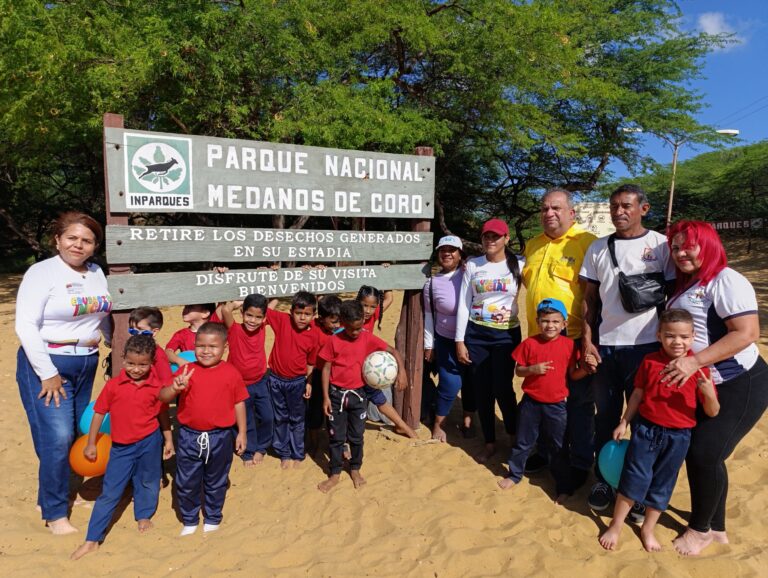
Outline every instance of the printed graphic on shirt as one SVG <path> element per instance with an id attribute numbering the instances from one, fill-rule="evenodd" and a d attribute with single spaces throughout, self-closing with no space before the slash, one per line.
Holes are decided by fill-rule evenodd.
<path id="1" fill-rule="evenodd" d="M 652 247 L 646 247 L 643 251 L 641 258 L 642 262 L 654 262 L 658 260 L 658 259 Z"/>
<path id="2" fill-rule="evenodd" d="M 471 314 L 472 320 L 497 324 L 509 324 L 511 317 L 511 309 L 503 305 L 500 307 L 494 304 L 481 303 L 472 305 Z"/>
<path id="3" fill-rule="evenodd" d="M 99 296 L 73 297 L 70 301 L 70 303 L 73 307 L 73 317 L 102 312 L 105 313 L 109 313 L 112 308 L 112 301 L 110 295 L 103 295 Z"/>

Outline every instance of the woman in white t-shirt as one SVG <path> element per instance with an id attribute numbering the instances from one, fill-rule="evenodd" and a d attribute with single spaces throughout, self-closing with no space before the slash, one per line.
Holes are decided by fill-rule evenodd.
<path id="1" fill-rule="evenodd" d="M 32 265 L 24 276 L 17 295 L 16 310 L 16 332 L 21 343 L 17 358 L 17 381 L 21 397 L 30 425 L 35 451 L 40 461 L 37 504 L 47 525 L 54 534 L 66 534 L 76 531 L 68 519 L 68 504 L 70 471 L 68 455 L 77 432 L 77 426 L 90 400 L 98 359 L 99 332 L 109 335 L 110 313 L 112 305 L 105 276 L 98 266 L 89 262 L 104 237 L 101 226 L 89 216 L 78 212 L 68 212 L 61 215 L 53 225 L 56 256 Z"/>
<path id="2" fill-rule="evenodd" d="M 482 464 L 495 452 L 495 402 L 499 404 L 506 432 L 513 435 L 516 425 L 516 401 L 512 383 L 515 364 L 510 355 L 522 339 L 518 314 L 517 297 L 521 279 L 522 262 L 508 249 L 509 231 L 507 224 L 499 219 L 491 219 L 483 225 L 481 238 L 485 255 L 468 260 L 466 264 L 459 297 L 455 336 L 457 357 L 460 363 L 469 365 L 475 396 L 475 401 L 485 442 L 485 449 L 477 458 Z"/>
<path id="3" fill-rule="evenodd" d="M 728 267 L 725 251 L 714 228 L 706 222 L 682 221 L 672 226 L 668 234 L 671 256 L 677 268 L 677 284 L 675 294 L 668 302 L 667 307 L 685 309 L 693 315 L 695 334 L 693 349 L 694 355 L 673 360 L 664 370 L 671 385 L 682 384 L 702 367 L 708 366 L 716 384 L 721 408 L 716 418 L 698 415 L 686 461 L 687 472 L 691 493 L 691 514 L 686 532 L 675 540 L 675 548 L 684 555 L 697 555 L 712 542 L 727 543 L 725 521 L 728 478 L 725 462 L 741 440 L 759 420 L 768 405 L 768 367 L 761 357 L 755 343 L 760 335 L 756 295 L 753 287 L 741 274 Z"/>

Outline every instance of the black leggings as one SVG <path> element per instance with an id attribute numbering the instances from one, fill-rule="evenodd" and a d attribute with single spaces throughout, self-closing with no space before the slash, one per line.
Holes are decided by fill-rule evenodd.
<path id="1" fill-rule="evenodd" d="M 469 367 L 471 383 L 474 390 L 474 398 L 484 438 L 486 443 L 495 443 L 495 405 L 497 401 L 501 411 L 505 430 L 510 435 L 515 434 L 517 404 L 512 384 L 515 363 L 511 356 L 514 349 L 521 341 L 521 331 L 519 327 L 508 330 L 502 330 L 481 326 L 469 321 L 465 338 L 465 344 L 472 362 Z"/>
<path id="2" fill-rule="evenodd" d="M 757 363 L 747 372 L 717 386 L 721 412 L 716 417 L 710 418 L 700 414 L 692 435 L 691 444 L 686 459 L 687 472 L 691 495 L 691 514 L 688 527 L 702 533 L 710 530 L 725 531 L 725 515 L 728 486 L 728 477 L 725 461 L 732 453 L 740 441 L 757 423 L 768 405 L 768 366 L 762 358 L 758 358 Z"/>

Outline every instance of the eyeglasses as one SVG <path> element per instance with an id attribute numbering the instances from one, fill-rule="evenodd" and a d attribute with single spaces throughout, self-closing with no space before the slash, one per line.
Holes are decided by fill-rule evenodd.
<path id="1" fill-rule="evenodd" d="M 153 331 L 151 330 L 141 330 L 134 328 L 128 328 L 128 333 L 133 336 L 138 335 L 149 335 L 149 336 L 153 335 Z"/>

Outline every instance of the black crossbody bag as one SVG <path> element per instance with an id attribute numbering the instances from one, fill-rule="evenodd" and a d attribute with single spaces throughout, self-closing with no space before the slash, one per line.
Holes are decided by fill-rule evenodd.
<path id="1" fill-rule="evenodd" d="M 619 282 L 619 290 L 621 302 L 625 310 L 630 313 L 638 313 L 663 306 L 666 298 L 665 289 L 666 283 L 663 272 L 659 272 L 631 275 L 627 275 L 619 269 L 615 253 L 615 237 L 612 233 L 607 240 L 608 247 L 614 269 L 617 274 Z"/>

